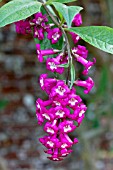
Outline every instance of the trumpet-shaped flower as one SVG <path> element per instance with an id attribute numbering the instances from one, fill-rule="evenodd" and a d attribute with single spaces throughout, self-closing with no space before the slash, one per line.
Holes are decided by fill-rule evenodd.
<path id="1" fill-rule="evenodd" d="M 52 29 L 48 29 L 48 33 L 47 37 L 50 41 L 51 39 L 52 44 L 53 44 L 57 43 L 60 38 L 62 35 L 62 33 L 60 29 L 58 28 L 54 28 Z"/>
<path id="2" fill-rule="evenodd" d="M 43 62 L 44 58 L 43 57 L 48 55 L 52 55 L 59 52 L 59 50 L 55 50 L 51 49 L 41 50 L 40 48 L 40 44 L 36 44 L 37 53 L 37 57 L 39 61 L 39 62 Z"/>
<path id="3" fill-rule="evenodd" d="M 65 120 L 59 124 L 59 130 L 63 133 L 68 133 L 73 131 L 77 128 L 76 127 L 73 122 L 74 121 Z"/>
<path id="4" fill-rule="evenodd" d="M 94 85 L 94 82 L 91 77 L 88 77 L 88 79 L 86 81 L 78 80 L 75 81 L 75 85 L 80 86 L 86 88 L 84 91 L 85 94 L 88 94 L 90 92 Z"/>

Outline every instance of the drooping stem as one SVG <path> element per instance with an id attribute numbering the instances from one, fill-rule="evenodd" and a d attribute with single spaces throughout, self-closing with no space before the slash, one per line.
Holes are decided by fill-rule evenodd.
<path id="1" fill-rule="evenodd" d="M 69 57 L 71 56 L 70 53 L 71 55 L 70 48 L 70 47 L 68 39 L 66 33 L 62 27 L 55 18 L 52 14 L 47 7 L 43 2 L 43 0 L 39 0 L 43 3 L 43 7 L 44 7 L 46 11 L 49 15 L 55 24 L 61 29 L 63 34 L 64 34 L 64 36 L 66 43 L 67 48 Z"/>
<path id="2" fill-rule="evenodd" d="M 70 69 L 70 61 L 72 64 L 72 58 L 71 54 L 69 41 L 65 31 L 62 27 L 61 25 L 52 14 L 49 10 L 45 3 L 44 4 L 43 0 L 39 0 L 43 3 L 43 6 L 48 14 L 51 18 L 54 23 L 60 28 L 64 36 L 67 50 L 68 54 L 69 59 L 68 57 L 69 62 L 68 73 L 66 83 L 68 84 Z"/>
<path id="3" fill-rule="evenodd" d="M 59 23 L 58 22 L 55 18 L 51 13 L 47 7 L 44 3 L 43 0 L 39 0 L 43 3 L 43 6 L 46 11 L 51 18 L 55 24 L 59 27 Z"/>

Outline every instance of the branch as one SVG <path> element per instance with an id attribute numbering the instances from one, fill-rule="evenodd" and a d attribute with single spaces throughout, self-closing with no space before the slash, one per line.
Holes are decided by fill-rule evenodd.
<path id="1" fill-rule="evenodd" d="M 43 6 L 48 14 L 51 18 L 52 20 L 55 24 L 56 25 L 60 28 L 64 36 L 66 44 L 66 46 L 68 53 L 69 61 L 70 59 L 69 64 L 71 60 L 71 64 L 72 62 L 72 58 L 71 54 L 69 41 L 65 31 L 62 27 L 61 25 L 56 19 L 53 15 L 49 10 L 46 5 L 43 1 L 44 0 L 39 0 L 42 2 Z M 69 76 L 70 68 L 70 63 L 69 65 L 68 70 L 68 74 L 66 82 L 68 85 Z"/>

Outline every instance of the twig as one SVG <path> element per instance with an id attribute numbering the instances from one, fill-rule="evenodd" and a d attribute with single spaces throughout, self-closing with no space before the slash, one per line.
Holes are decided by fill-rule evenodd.
<path id="1" fill-rule="evenodd" d="M 43 1 L 43 0 L 40 0 L 43 3 L 43 6 L 45 8 L 46 12 L 49 14 L 50 17 L 50 16 L 54 23 L 61 29 L 62 33 L 63 33 L 65 40 L 66 43 L 66 47 L 67 47 L 68 55 L 70 61 L 72 62 L 72 56 L 71 56 L 70 45 L 68 40 L 68 38 L 65 31 L 64 30 L 61 25 L 58 22 L 55 18 L 51 13 Z M 69 64 L 69 67 L 68 67 L 68 76 L 67 77 L 66 83 L 68 84 L 68 80 L 69 80 L 69 71 L 70 71 L 70 64 Z M 70 63 L 70 62 L 69 62 Z"/>

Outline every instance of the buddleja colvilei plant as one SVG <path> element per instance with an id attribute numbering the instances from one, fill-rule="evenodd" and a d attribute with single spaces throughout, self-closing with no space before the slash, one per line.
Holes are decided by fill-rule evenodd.
<path id="1" fill-rule="evenodd" d="M 45 122 L 44 131 L 48 134 L 38 140 L 46 147 L 45 153 L 49 154 L 48 159 L 55 161 L 60 161 L 65 157 L 72 152 L 72 145 L 78 143 L 78 138 L 71 139 L 68 134 L 74 130 L 79 127 L 83 119 L 84 119 L 87 108 L 83 102 L 80 96 L 76 94 L 76 87 L 80 86 L 84 88 L 84 93 L 88 94 L 94 85 L 92 78 L 88 76 L 88 71 L 96 62 L 95 58 L 91 61 L 87 60 L 88 50 L 83 46 L 79 45 L 79 40 L 82 39 L 94 46 L 100 49 L 109 53 L 113 54 L 113 29 L 108 27 L 102 26 L 95 26 L 79 27 L 82 23 L 82 18 L 80 12 L 83 8 L 78 6 L 67 6 L 66 4 L 75 0 L 50 0 L 46 1 L 40 0 L 41 1 L 33 0 L 13 0 L 4 5 L 0 9 L 0 27 L 4 26 L 11 23 L 15 23 L 17 33 L 26 35 L 28 34 L 32 34 L 36 42 L 37 58 L 39 62 L 46 62 L 46 69 L 52 71 L 54 77 L 49 77 L 46 73 L 40 75 L 39 82 L 41 89 L 46 92 L 48 96 L 48 100 L 44 101 L 42 99 L 38 98 L 36 102 L 36 115 L 38 120 L 38 124 L 41 125 Z M 85 80 L 80 80 L 79 77 L 75 77 L 75 62 L 79 63 L 83 66 L 83 70 L 82 74 L 86 77 Z M 65 79 L 58 79 L 58 75 L 57 77 L 56 74 L 63 74 L 65 70 Z M 45 43 L 46 48 L 47 49 L 43 48 Z"/>

